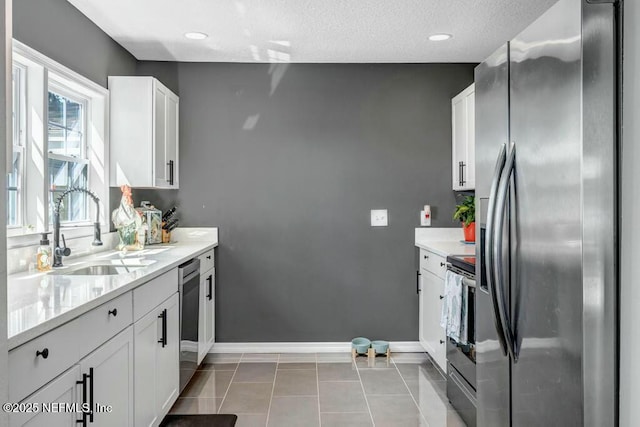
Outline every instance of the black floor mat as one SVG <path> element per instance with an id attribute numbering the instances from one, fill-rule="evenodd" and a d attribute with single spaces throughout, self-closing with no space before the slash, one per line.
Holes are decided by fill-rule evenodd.
<path id="1" fill-rule="evenodd" d="M 235 426 L 237 419 L 237 415 L 219 414 L 199 414 L 197 415 L 167 415 L 163 420 L 159 427 L 231 427 Z"/>

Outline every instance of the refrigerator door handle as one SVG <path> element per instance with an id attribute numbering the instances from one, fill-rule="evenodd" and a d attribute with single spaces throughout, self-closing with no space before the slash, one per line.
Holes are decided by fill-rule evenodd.
<path id="1" fill-rule="evenodd" d="M 503 143 L 497 158 L 490 191 L 488 205 L 486 231 L 486 235 L 483 261 L 485 266 L 487 287 L 491 298 L 494 322 L 498 338 L 502 351 L 505 356 L 508 354 L 505 339 L 503 332 L 503 327 L 498 306 L 498 299 L 496 294 L 494 277 L 493 238 L 493 224 L 495 213 L 496 199 L 500 177 L 506 161 L 506 152 L 507 144 Z"/>
<path id="2" fill-rule="evenodd" d="M 509 153 L 503 170 L 501 176 L 496 196 L 496 202 L 494 218 L 492 244 L 493 242 L 493 264 L 496 295 L 498 304 L 498 309 L 502 326 L 503 335 L 505 339 L 507 350 L 513 361 L 517 363 L 517 354 L 515 350 L 515 341 L 512 330 L 509 314 L 509 309 L 506 296 L 504 275 L 503 274 L 503 255 L 502 257 L 504 222 L 507 205 L 507 197 L 509 193 L 511 178 L 515 168 L 515 144 L 511 142 Z"/>

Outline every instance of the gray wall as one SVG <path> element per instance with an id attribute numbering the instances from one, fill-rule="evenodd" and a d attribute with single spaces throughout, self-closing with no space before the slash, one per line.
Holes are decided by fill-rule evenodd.
<path id="1" fill-rule="evenodd" d="M 14 38 L 105 87 L 107 87 L 107 75 L 133 75 L 136 71 L 137 60 L 66 0 L 13 0 L 13 20 Z"/>
<path id="2" fill-rule="evenodd" d="M 459 226 L 450 219 L 456 199 L 451 189 L 451 132 L 450 99 L 473 80 L 473 65 L 331 64 L 300 64 L 271 66 L 259 64 L 179 64 L 180 116 L 180 191 L 136 191 L 136 200 L 151 198 L 164 208 L 178 203 L 183 225 L 220 227 L 217 279 L 217 340 L 223 342 L 276 341 L 344 341 L 358 335 L 391 340 L 418 340 L 418 305 L 415 289 L 413 237 L 421 205 L 428 203 L 434 207 L 434 227 Z M 369 209 L 389 208 L 390 227 L 370 228 Z M 161 63 L 157 73 L 166 72 Z M 153 66 L 144 71 L 154 75 Z"/>

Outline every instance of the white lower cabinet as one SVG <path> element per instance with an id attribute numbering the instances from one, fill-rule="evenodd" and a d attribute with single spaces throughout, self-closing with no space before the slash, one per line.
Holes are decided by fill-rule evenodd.
<path id="1" fill-rule="evenodd" d="M 38 405 L 38 412 L 11 412 L 9 415 L 9 426 L 16 426 L 43 427 L 68 427 L 76 425 L 76 420 L 82 419 L 82 415 L 73 412 L 57 409 L 59 412 L 53 413 L 48 410 L 45 413 L 42 403 L 50 403 L 55 402 L 61 405 L 69 404 L 70 405 L 82 403 L 82 394 L 80 386 L 76 383 L 81 379 L 80 369 L 80 365 L 76 365 L 59 376 L 48 384 L 22 402 L 27 405 Z"/>
<path id="2" fill-rule="evenodd" d="M 442 311 L 444 290 L 444 272 L 446 268 L 445 258 L 430 252 L 422 250 L 420 256 L 420 272 L 419 319 L 419 340 L 424 349 L 428 352 L 441 369 L 446 373 L 446 335 L 444 330 L 440 325 L 440 320 Z"/>
<path id="3" fill-rule="evenodd" d="M 199 330 L 198 357 L 198 364 L 200 364 L 213 345 L 215 338 L 215 268 L 211 269 L 201 275 L 200 290 Z"/>
<path id="4" fill-rule="evenodd" d="M 89 374 L 91 378 L 87 378 L 87 383 L 89 401 L 94 403 L 93 414 L 88 417 L 90 422 L 86 425 L 107 427 L 116 426 L 133 426 L 133 410 L 134 386 L 133 381 L 134 377 L 133 352 L 134 343 L 133 338 L 133 326 L 129 327 L 79 362 L 81 374 Z M 101 411 L 98 407 L 111 405 L 111 411 Z"/>
<path id="5" fill-rule="evenodd" d="M 150 312 L 134 324 L 134 340 L 135 344 L 134 359 L 135 419 L 135 427 L 157 426 L 179 396 L 179 295 L 175 294 Z"/>

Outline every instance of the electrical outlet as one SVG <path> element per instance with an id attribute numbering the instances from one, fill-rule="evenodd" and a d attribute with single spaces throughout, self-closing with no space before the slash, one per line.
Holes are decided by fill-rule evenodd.
<path id="1" fill-rule="evenodd" d="M 421 218 L 420 222 L 421 226 L 431 226 L 431 209 L 429 205 L 425 205 L 423 210 L 420 213 L 420 218 Z"/>
<path id="2" fill-rule="evenodd" d="M 381 227 L 388 226 L 388 213 L 386 209 L 382 209 L 378 210 L 371 210 L 371 226 L 374 227 Z"/>

